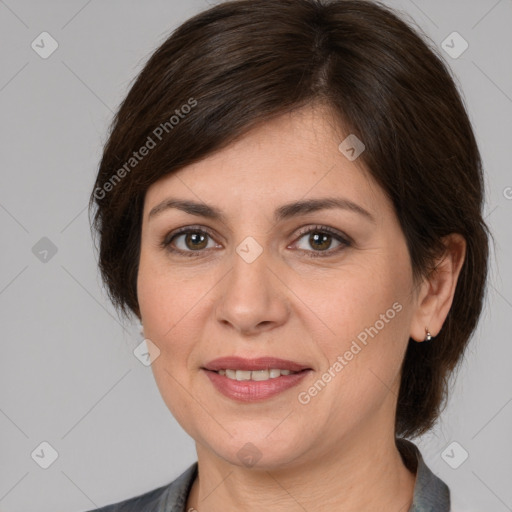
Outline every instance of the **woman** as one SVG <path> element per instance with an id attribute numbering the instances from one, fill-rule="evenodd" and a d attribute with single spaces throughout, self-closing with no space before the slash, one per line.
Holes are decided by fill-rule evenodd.
<path id="1" fill-rule="evenodd" d="M 117 113 L 91 198 L 99 241 L 99 265 L 113 303 L 128 316 L 134 314 L 142 323 L 154 376 L 167 407 L 196 443 L 198 461 L 173 482 L 100 511 L 336 510 L 449 511 L 450 497 L 448 486 L 429 470 L 412 439 L 433 427 L 447 397 L 447 380 L 461 358 L 480 315 L 487 277 L 488 231 L 482 218 L 483 184 L 480 156 L 468 116 L 447 67 L 418 34 L 381 3 L 349 0 L 239 0 L 216 6 L 182 24 L 149 59 Z"/>

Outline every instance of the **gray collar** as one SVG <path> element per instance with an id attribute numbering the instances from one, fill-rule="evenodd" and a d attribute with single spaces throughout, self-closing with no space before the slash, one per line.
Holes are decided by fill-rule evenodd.
<path id="1" fill-rule="evenodd" d="M 406 466 L 412 471 L 416 473 L 413 502 L 408 512 L 450 512 L 450 492 L 448 486 L 438 477 L 432 472 L 426 464 L 417 446 L 412 442 L 401 438 L 396 439 L 397 446 Z"/>

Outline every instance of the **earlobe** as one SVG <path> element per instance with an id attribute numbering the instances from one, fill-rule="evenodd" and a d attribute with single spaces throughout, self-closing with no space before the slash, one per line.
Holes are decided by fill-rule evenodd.
<path id="1" fill-rule="evenodd" d="M 426 326 L 425 331 L 425 337 L 423 341 L 430 342 L 433 338 L 432 334 L 430 332 Z"/>
<path id="2" fill-rule="evenodd" d="M 442 238 L 446 249 L 444 253 L 437 262 L 435 268 L 422 284 L 422 289 L 418 296 L 417 308 L 412 318 L 410 337 L 419 342 L 430 341 L 437 336 L 444 323 L 452 304 L 460 272 L 465 258 L 466 248 L 466 241 L 460 234 L 454 233 Z"/>

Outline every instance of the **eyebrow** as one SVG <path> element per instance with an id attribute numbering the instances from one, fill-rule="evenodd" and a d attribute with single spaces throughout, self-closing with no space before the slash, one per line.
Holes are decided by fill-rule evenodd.
<path id="1" fill-rule="evenodd" d="M 351 211 L 359 214 L 374 223 L 376 223 L 375 217 L 368 211 L 353 201 L 344 198 L 334 197 L 327 197 L 325 198 L 302 200 L 285 204 L 276 209 L 274 213 L 274 218 L 275 222 L 310 213 L 325 209 L 331 209 L 336 208 Z M 169 209 L 177 209 L 192 215 L 199 216 L 227 223 L 226 217 L 218 208 L 194 201 L 169 198 L 160 203 L 150 210 L 148 220 Z"/>

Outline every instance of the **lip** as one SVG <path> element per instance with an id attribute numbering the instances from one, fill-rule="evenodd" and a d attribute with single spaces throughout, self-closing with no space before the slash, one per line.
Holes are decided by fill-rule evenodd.
<path id="1" fill-rule="evenodd" d="M 239 402 L 256 402 L 269 399 L 297 385 L 308 375 L 313 371 L 309 366 L 292 361 L 271 357 L 263 357 L 252 359 L 231 356 L 216 359 L 210 362 L 202 369 L 213 385 L 222 395 Z M 284 375 L 264 381 L 254 381 L 250 380 L 242 381 L 234 380 L 215 372 L 224 369 L 246 370 L 244 371 L 255 370 L 280 369 L 298 372 L 290 375 Z"/>
<path id="2" fill-rule="evenodd" d="M 256 358 L 243 358 L 235 356 L 229 356 L 212 360 L 204 366 L 204 369 L 214 371 L 214 372 L 225 369 L 243 370 L 247 371 L 252 370 L 282 369 L 297 372 L 304 370 L 311 369 L 308 365 L 299 363 L 292 361 L 268 356 Z"/>
<path id="3" fill-rule="evenodd" d="M 230 399 L 241 402 L 255 402 L 265 400 L 275 396 L 299 384 L 313 370 L 304 370 L 294 374 L 284 375 L 264 381 L 254 381 L 250 380 L 244 381 L 237 381 L 221 375 L 213 371 L 203 369 L 210 381 L 219 392 Z"/>

